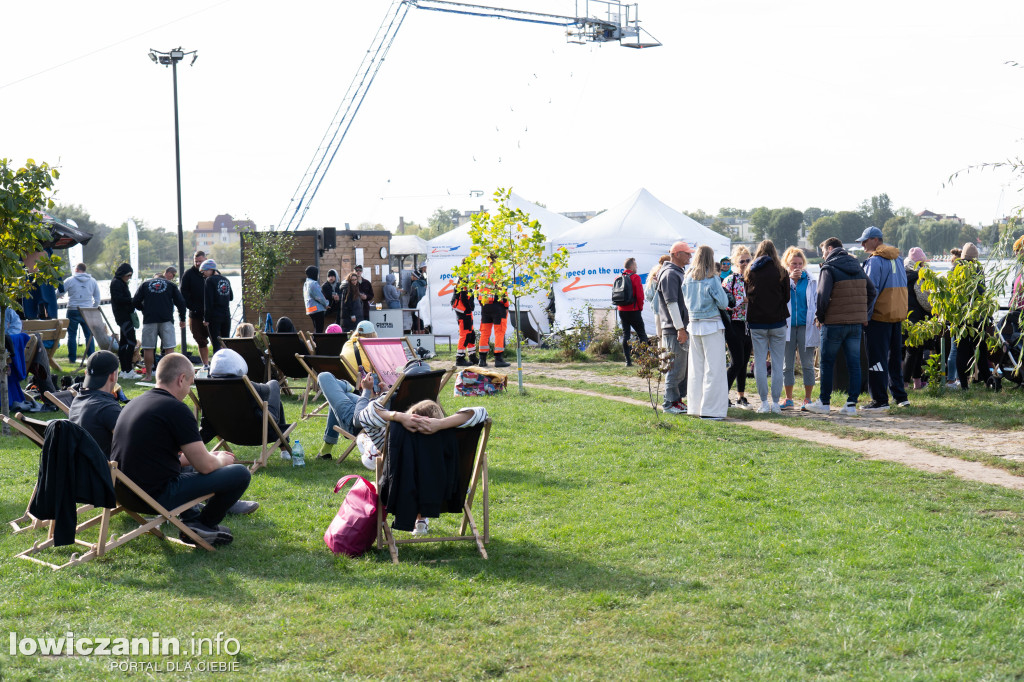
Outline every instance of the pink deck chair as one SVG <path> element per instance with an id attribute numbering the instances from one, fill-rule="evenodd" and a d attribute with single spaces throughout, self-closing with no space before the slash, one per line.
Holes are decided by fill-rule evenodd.
<path id="1" fill-rule="evenodd" d="M 361 338 L 356 340 L 357 348 L 361 357 L 363 370 L 375 373 L 380 381 L 389 388 L 395 384 L 408 361 L 417 357 L 408 341 L 404 336 L 399 338 Z"/>

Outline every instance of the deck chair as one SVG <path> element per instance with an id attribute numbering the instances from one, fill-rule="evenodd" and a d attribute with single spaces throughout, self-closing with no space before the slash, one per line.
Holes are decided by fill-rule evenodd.
<path id="1" fill-rule="evenodd" d="M 261 349 L 257 346 L 253 337 L 234 337 L 221 339 L 226 347 L 235 351 L 246 361 L 248 369 L 247 375 L 252 382 L 259 383 L 266 383 L 269 379 L 270 360 L 266 351 Z"/>
<path id="2" fill-rule="evenodd" d="M 303 395 L 301 419 L 305 419 L 312 416 L 326 417 L 329 404 L 325 401 L 314 409 L 308 409 L 309 403 L 316 403 L 322 395 L 318 385 L 317 376 L 324 371 L 330 373 L 338 379 L 348 381 L 355 386 L 358 382 L 356 370 L 350 366 L 344 358 L 339 355 L 297 355 L 296 359 L 303 367 L 308 374 L 306 388 Z"/>
<path id="3" fill-rule="evenodd" d="M 360 366 L 356 368 L 375 373 L 381 382 L 389 388 L 395 385 L 407 362 L 418 357 L 406 337 L 397 338 L 360 338 L 353 341 Z"/>
<path id="4" fill-rule="evenodd" d="M 262 399 L 247 377 L 241 377 L 196 379 L 194 387 L 202 414 L 216 434 L 217 443 L 211 450 L 225 449 L 231 451 L 228 444 L 247 446 L 259 446 L 261 450 L 258 458 L 252 461 L 249 471 L 254 472 L 266 465 L 270 455 L 277 446 L 283 446 L 291 453 L 289 436 L 296 424 L 290 424 L 283 432 L 271 415 L 268 403 Z"/>
<path id="5" fill-rule="evenodd" d="M 476 543 L 479 552 L 484 559 L 488 558 L 484 545 L 490 541 L 489 528 L 489 491 L 488 468 L 486 447 L 492 422 L 488 418 L 483 424 L 471 428 L 447 430 L 421 438 L 433 439 L 454 438 L 458 447 L 459 459 L 456 491 L 443 513 L 462 513 L 458 535 L 452 536 L 395 538 L 387 521 L 386 501 L 389 508 L 392 501 L 382 498 L 382 503 L 378 504 L 378 550 L 387 544 L 393 563 L 398 564 L 397 544 L 435 542 L 471 541 Z M 393 422 L 388 425 L 389 430 L 384 452 L 377 458 L 376 471 L 376 487 L 380 494 L 384 473 L 398 430 L 404 431 L 404 427 Z M 478 488 L 482 497 L 480 506 L 482 526 L 482 534 L 473 515 L 473 504 Z M 470 534 L 465 534 L 468 527 Z"/>
<path id="6" fill-rule="evenodd" d="M 274 365 L 282 375 L 281 387 L 283 392 L 292 395 L 287 379 L 305 379 L 308 375 L 307 370 L 296 360 L 295 355 L 306 355 L 312 352 L 304 337 L 301 333 L 296 332 L 292 333 L 267 333 L 269 352 Z"/>
<path id="7" fill-rule="evenodd" d="M 178 514 L 211 497 L 207 495 L 189 501 L 172 510 L 168 510 L 160 505 L 119 470 L 116 462 L 108 462 L 91 437 L 79 426 L 65 420 L 57 420 L 47 431 L 47 438 L 63 437 L 70 433 L 77 434 L 78 444 L 76 455 L 83 461 L 98 458 L 103 462 L 110 473 L 110 496 L 117 501 L 112 507 L 99 507 L 101 512 L 76 524 L 74 545 L 86 548 L 85 553 L 73 553 L 66 563 L 56 564 L 39 557 L 40 553 L 55 545 L 55 523 L 46 521 L 48 531 L 46 539 L 41 542 L 37 541 L 29 548 L 15 556 L 57 570 L 89 561 L 145 533 L 149 533 L 161 538 L 185 544 L 174 538 L 167 538 L 157 527 L 166 521 L 175 525 L 198 546 L 213 552 L 213 547 L 177 518 Z M 119 513 L 125 513 L 139 523 L 138 527 L 116 538 L 110 539 L 110 518 Z M 98 540 L 91 542 L 79 537 L 81 532 L 99 524 Z M 127 507 L 122 500 L 122 494 L 117 492 L 120 487 L 132 501 L 139 500 L 136 507 Z M 76 509 L 79 516 L 97 508 L 87 505 Z M 154 514 L 156 518 L 146 519 L 140 514 Z"/>
<path id="8" fill-rule="evenodd" d="M 539 345 L 541 342 L 541 336 L 539 331 L 539 327 L 530 310 L 520 310 L 517 321 L 514 311 L 510 311 L 509 318 L 512 327 L 520 332 L 522 337 Z"/>
<path id="9" fill-rule="evenodd" d="M 54 393 L 47 391 L 43 393 L 44 398 L 63 412 L 67 416 L 69 415 L 71 404 L 73 400 L 78 394 L 74 390 L 68 389 Z"/>
<path id="10" fill-rule="evenodd" d="M 20 412 L 12 416 L 0 415 L 1 420 L 15 431 L 22 435 L 39 447 L 43 447 L 45 430 L 49 422 L 26 417 Z M 31 500 L 36 491 L 35 485 L 29 497 L 30 502 L 27 506 L 24 514 L 20 517 L 9 522 L 14 534 L 43 527 L 48 523 L 36 518 L 29 510 Z"/>
<path id="11" fill-rule="evenodd" d="M 340 355 L 342 348 L 349 338 L 349 333 L 326 334 L 328 333 L 314 333 L 308 337 L 315 355 Z"/>
<path id="12" fill-rule="evenodd" d="M 118 350 L 118 339 L 114 329 L 107 320 L 105 315 L 100 308 L 91 308 L 81 307 L 79 311 L 86 326 L 94 338 L 97 349 L 110 351 L 116 354 Z M 84 366 L 88 356 L 83 354 L 80 365 Z"/>

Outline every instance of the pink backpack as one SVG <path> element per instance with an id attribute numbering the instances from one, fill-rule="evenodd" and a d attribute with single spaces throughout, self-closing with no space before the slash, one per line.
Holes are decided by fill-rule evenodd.
<path id="1" fill-rule="evenodd" d="M 350 479 L 359 479 L 346 496 L 335 517 L 332 521 L 324 536 L 325 543 L 335 554 L 344 553 L 351 556 L 359 556 L 372 546 L 377 534 L 377 514 L 378 496 L 374 485 L 360 475 L 349 475 L 339 479 L 333 492 L 338 493 Z"/>

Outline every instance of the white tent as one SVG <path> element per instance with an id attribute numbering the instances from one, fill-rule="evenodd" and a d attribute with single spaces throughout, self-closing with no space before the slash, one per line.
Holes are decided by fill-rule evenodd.
<path id="1" fill-rule="evenodd" d="M 406 255 L 426 255 L 428 252 L 427 242 L 418 236 L 414 235 L 395 235 L 390 238 L 390 243 L 389 252 L 393 255 L 399 256 Z"/>
<path id="2" fill-rule="evenodd" d="M 434 334 L 450 334 L 454 343 L 458 334 L 456 319 L 450 308 L 450 300 L 454 287 L 452 271 L 470 251 L 471 241 L 469 234 L 471 222 L 456 229 L 441 235 L 427 242 L 427 255 L 428 294 L 431 302 L 431 314 Z M 549 241 L 557 238 L 567 231 L 579 227 L 580 223 L 528 201 L 512 192 L 508 204 L 510 208 L 521 210 L 540 222 L 542 231 Z M 533 298 L 520 300 L 520 309 L 532 310 L 542 329 L 547 330 L 547 317 L 541 311 L 547 304 L 546 293 Z M 495 206 L 492 202 L 486 209 L 494 212 Z M 479 325 L 479 314 L 475 319 Z"/>
<path id="3" fill-rule="evenodd" d="M 612 283 L 628 257 L 636 257 L 640 278 L 646 282 L 646 275 L 661 255 L 668 253 L 672 243 L 684 240 L 694 248 L 702 243 L 711 246 L 717 259 L 729 255 L 730 240 L 666 205 L 642 187 L 626 200 L 551 242 L 554 248 L 563 246 L 569 250 L 570 260 L 561 280 L 555 287 L 556 325 L 563 328 L 572 326 L 572 313 L 589 302 L 595 308 L 613 308 L 610 300 Z M 645 327 L 653 334 L 653 314 L 646 304 L 644 310 Z"/>

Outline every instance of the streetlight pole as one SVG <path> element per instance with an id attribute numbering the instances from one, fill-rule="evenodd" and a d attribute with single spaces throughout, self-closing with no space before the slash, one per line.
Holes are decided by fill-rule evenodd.
<path id="1" fill-rule="evenodd" d="M 151 49 L 149 53 L 150 59 L 155 63 L 166 66 L 170 65 L 172 69 L 173 97 L 174 111 L 174 127 L 176 162 L 177 210 L 178 219 L 177 224 L 179 268 L 179 282 L 185 273 L 184 264 L 184 246 L 181 192 L 180 145 L 177 82 L 177 74 L 176 67 L 178 62 L 188 55 L 193 55 L 190 65 L 194 64 L 198 56 L 198 51 L 185 52 L 179 47 L 167 52 L 162 52 Z M 181 327 L 181 348 L 183 354 L 188 355 L 187 346 L 187 327 Z"/>

